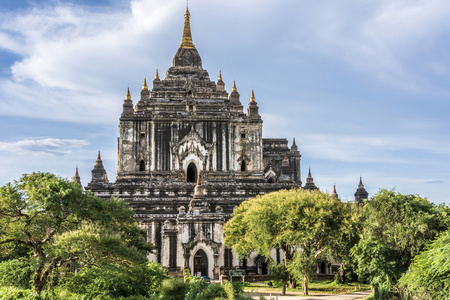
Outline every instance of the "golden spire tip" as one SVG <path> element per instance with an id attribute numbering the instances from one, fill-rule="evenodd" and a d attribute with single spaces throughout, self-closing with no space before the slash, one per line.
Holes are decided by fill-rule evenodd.
<path id="1" fill-rule="evenodd" d="M 185 16 L 185 20 L 183 34 L 181 47 L 184 48 L 191 49 L 195 49 L 195 47 L 193 43 L 191 32 L 190 21 L 190 14 L 188 9 L 188 5 L 187 4 L 186 9 L 184 16 Z"/>
<path id="2" fill-rule="evenodd" d="M 155 80 L 160 80 L 159 76 L 158 69 L 156 69 Z"/>
<path id="3" fill-rule="evenodd" d="M 148 90 L 147 81 L 146 83 L 146 78 L 144 78 L 144 81 L 142 89 L 143 90 L 147 91 Z"/>
<path id="4" fill-rule="evenodd" d="M 131 94 L 129 88 L 127 88 L 126 99 L 127 100 L 131 100 Z"/>
<path id="5" fill-rule="evenodd" d="M 254 90 L 252 90 L 251 98 L 250 99 L 251 104 L 252 103 L 256 102 L 255 99 Z"/>
<path id="6" fill-rule="evenodd" d="M 237 92 L 236 84 L 235 81 L 233 83 L 232 92 Z"/>

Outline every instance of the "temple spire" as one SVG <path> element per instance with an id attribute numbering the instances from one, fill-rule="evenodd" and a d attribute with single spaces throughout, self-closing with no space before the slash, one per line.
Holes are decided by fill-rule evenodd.
<path id="1" fill-rule="evenodd" d="M 355 197 L 355 202 L 360 203 L 358 204 L 364 205 L 364 200 L 367 200 L 369 195 L 367 191 L 365 189 L 364 185 L 362 181 L 362 177 L 360 175 L 360 179 L 358 187 L 354 195 Z"/>
<path id="2" fill-rule="evenodd" d="M 236 84 L 235 81 L 233 83 L 232 92 L 237 92 Z"/>
<path id="3" fill-rule="evenodd" d="M 201 185 L 201 181 L 200 172 L 198 175 L 197 182 L 197 186 L 200 186 Z"/>
<path id="4" fill-rule="evenodd" d="M 187 2 L 186 8 L 185 15 L 184 13 L 185 19 L 183 34 L 181 48 L 191 49 L 195 49 L 195 47 L 193 43 L 191 32 L 190 21 L 190 13 L 188 8 L 188 4 Z"/>
<path id="5" fill-rule="evenodd" d="M 160 80 L 159 73 L 158 74 L 158 69 L 156 69 L 155 79 L 154 77 L 155 80 Z"/>
<path id="6" fill-rule="evenodd" d="M 305 183 L 304 189 L 311 190 L 309 191 L 318 190 L 317 186 L 314 183 L 314 182 L 313 178 L 311 174 L 311 170 L 309 167 L 309 170 L 306 185 Z"/>
<path id="7" fill-rule="evenodd" d="M 127 88 L 126 96 L 126 100 L 131 100 L 131 96 L 129 88 Z"/>
<path id="8" fill-rule="evenodd" d="M 144 78 L 144 82 L 143 85 L 142 90 L 147 91 L 148 90 L 147 81 L 146 83 L 146 78 Z"/>
<path id="9" fill-rule="evenodd" d="M 82 186 L 80 177 L 78 171 L 78 165 L 76 168 L 75 176 L 73 178 L 73 182 L 77 184 L 81 187 Z"/>
<path id="10" fill-rule="evenodd" d="M 256 101 L 254 93 L 254 90 L 252 90 L 250 101 L 250 103 L 255 103 Z"/>

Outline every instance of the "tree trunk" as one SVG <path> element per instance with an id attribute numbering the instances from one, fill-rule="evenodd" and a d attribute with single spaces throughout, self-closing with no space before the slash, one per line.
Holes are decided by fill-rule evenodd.
<path id="1" fill-rule="evenodd" d="M 57 259 L 58 258 L 54 258 L 46 267 L 44 263 L 42 263 L 43 259 L 41 257 L 41 261 L 36 271 L 35 270 L 34 281 L 34 293 L 36 294 L 40 294 L 44 288 L 47 282 L 50 272 L 54 269 Z"/>
<path id="2" fill-rule="evenodd" d="M 345 269 L 343 264 L 341 262 L 340 269 L 340 283 L 345 283 L 346 280 L 345 275 Z"/>
<path id="3" fill-rule="evenodd" d="M 289 276 L 290 287 L 291 289 L 295 289 L 297 286 L 297 284 L 295 278 L 291 276 Z"/>
<path id="4" fill-rule="evenodd" d="M 283 280 L 282 292 L 282 296 L 285 296 L 286 294 L 286 290 L 287 284 L 286 280 Z"/>
<path id="5" fill-rule="evenodd" d="M 305 296 L 309 295 L 308 284 L 309 280 L 308 275 L 304 275 L 304 280 L 303 284 L 304 294 Z"/>
<path id="6" fill-rule="evenodd" d="M 45 279 L 44 281 L 41 275 L 42 275 L 42 271 L 43 267 L 41 266 L 39 266 L 34 275 L 34 293 L 36 294 L 40 294 L 42 291 L 45 285 Z"/>

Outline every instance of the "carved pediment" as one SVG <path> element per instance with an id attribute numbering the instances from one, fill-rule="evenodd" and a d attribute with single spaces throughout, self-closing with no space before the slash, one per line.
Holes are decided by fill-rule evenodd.
<path id="1" fill-rule="evenodd" d="M 173 156 L 173 161 L 177 163 L 179 167 L 185 170 L 188 164 L 185 162 L 191 161 L 195 161 L 198 168 L 202 170 L 206 170 L 208 163 L 208 157 L 210 157 L 214 154 L 215 143 L 207 143 L 195 130 L 192 125 L 190 132 L 185 136 L 177 143 L 170 143 Z"/>
<path id="2" fill-rule="evenodd" d="M 277 176 L 276 170 L 270 165 L 269 166 L 265 168 L 264 172 L 264 176 L 267 181 L 269 178 L 273 178 L 271 179 L 276 180 Z"/>
<path id="3" fill-rule="evenodd" d="M 186 243 L 182 243 L 183 248 L 185 255 L 190 253 L 190 251 L 196 247 L 198 243 L 203 243 L 211 247 L 211 248 L 214 252 L 214 254 L 219 254 L 222 244 L 223 243 L 218 243 L 199 233 L 192 239 Z"/>

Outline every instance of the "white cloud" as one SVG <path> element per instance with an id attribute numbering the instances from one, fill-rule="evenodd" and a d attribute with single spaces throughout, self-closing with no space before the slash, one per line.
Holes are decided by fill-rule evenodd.
<path id="1" fill-rule="evenodd" d="M 42 139 L 25 139 L 20 141 L 12 142 L 0 142 L 0 151 L 5 151 L 17 154 L 24 155 L 22 154 L 39 156 L 43 155 L 58 156 L 67 155 L 72 153 L 73 149 L 85 147 L 90 144 L 85 140 L 67 139 L 46 138 Z"/>
<path id="2" fill-rule="evenodd" d="M 0 104 L 3 108 L 1 114 L 21 115 L 69 121 L 109 122 L 116 122 L 127 85 L 134 84 L 133 96 L 137 96 L 137 89 L 143 78 L 147 67 L 156 65 L 147 53 L 155 36 L 155 31 L 165 24 L 164 20 L 173 14 L 176 1 L 131 1 L 129 11 L 121 8 L 101 10 L 58 3 L 33 8 L 29 10 L 0 14 L 0 46 L 23 57 L 11 66 L 12 78 L 0 78 Z"/>
<path id="3" fill-rule="evenodd" d="M 301 150 L 307 152 L 309 157 L 320 159 L 327 159 L 333 161 L 338 161 L 364 163 L 390 163 L 401 164 L 420 163 L 415 156 L 412 158 L 405 155 L 405 151 L 414 151 L 423 152 L 427 155 L 439 154 L 450 155 L 450 145 L 448 141 L 438 141 L 421 137 L 407 136 L 362 136 L 315 134 L 305 134 L 297 143 L 301 145 Z"/>
<path id="4" fill-rule="evenodd" d="M 168 65 L 167 52 L 175 53 L 183 22 L 182 13 L 184 9 L 176 0 L 132 0 L 126 10 L 123 6 L 98 9 L 55 2 L 26 10 L 0 13 L 0 47 L 23 57 L 11 66 L 12 78 L 0 78 L 0 104 L 5 107 L 0 113 L 22 115 L 73 121 L 105 122 L 113 124 L 120 112 L 122 97 L 128 85 L 132 89 L 133 100 L 137 100 L 140 84 L 144 76 L 150 77 L 161 63 Z M 414 90 L 423 85 L 423 81 L 418 74 L 410 71 L 410 67 L 403 57 L 419 51 L 422 44 L 433 43 L 436 38 L 448 33 L 450 5 L 446 0 L 432 0 L 360 1 L 338 2 L 288 1 L 281 4 L 270 1 L 242 1 L 212 2 L 201 0 L 191 3 L 195 23 L 212 22 L 210 15 L 220 9 L 224 19 L 233 15 L 241 16 L 232 21 L 216 20 L 223 25 L 218 32 L 212 23 L 207 33 L 201 29 L 194 32 L 194 39 L 204 35 L 202 43 L 221 37 L 220 47 L 245 49 L 247 45 L 255 44 L 249 36 L 242 35 L 241 31 L 251 29 L 251 33 L 259 39 L 264 38 L 270 32 L 279 32 L 276 38 L 287 37 L 286 47 L 291 48 L 293 41 L 298 41 L 292 57 L 299 57 L 298 48 L 307 51 L 319 51 L 335 60 L 342 60 L 358 69 L 364 70 L 391 84 Z M 443 63 L 429 66 L 436 71 L 447 68 Z M 174 25 L 179 35 L 166 40 L 167 32 L 173 33 Z M 238 38 L 239 46 L 227 41 L 231 37 Z M 266 41 L 254 41 L 262 45 Z M 240 70 L 232 70 L 239 75 Z M 274 52 L 274 58 L 280 55 Z"/>
<path id="5" fill-rule="evenodd" d="M 428 82 L 425 76 L 420 73 L 423 58 L 439 41 L 447 40 L 450 32 L 450 2 L 445 0 L 385 0 L 383 1 L 364 1 L 330 2 L 326 4 L 322 2 L 309 3 L 308 12 L 298 18 L 297 30 L 292 34 L 298 38 L 289 38 L 288 45 L 294 40 L 298 49 L 320 53 L 328 56 L 334 61 L 339 59 L 357 70 L 365 72 L 365 76 L 372 78 L 377 78 L 386 84 L 405 90 L 417 92 L 421 91 L 432 92 L 433 82 Z"/>

